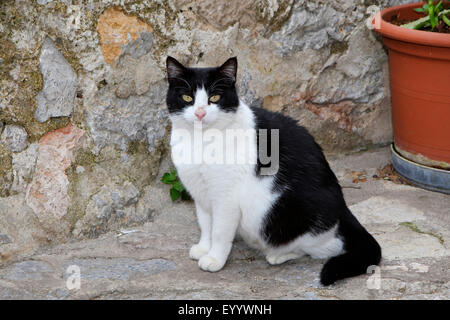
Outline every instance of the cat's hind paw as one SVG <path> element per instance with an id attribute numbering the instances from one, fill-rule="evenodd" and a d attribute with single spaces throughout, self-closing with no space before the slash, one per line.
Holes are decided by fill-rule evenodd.
<path id="1" fill-rule="evenodd" d="M 303 254 L 295 253 L 289 253 L 285 254 L 269 254 L 266 256 L 266 260 L 267 260 L 269 264 L 274 265 L 278 265 L 290 260 L 296 259 L 301 257 L 302 255 Z"/>
<path id="2" fill-rule="evenodd" d="M 191 259 L 195 260 L 199 260 L 199 259 L 207 254 L 209 250 L 209 248 L 206 248 L 206 247 L 199 244 L 194 244 L 190 249 L 189 255 Z"/>
<path id="3" fill-rule="evenodd" d="M 209 255 L 204 255 L 206 256 L 201 257 L 198 263 L 199 267 L 203 270 L 205 271 L 216 272 L 222 269 L 226 261 L 221 261 L 214 257 Z"/>

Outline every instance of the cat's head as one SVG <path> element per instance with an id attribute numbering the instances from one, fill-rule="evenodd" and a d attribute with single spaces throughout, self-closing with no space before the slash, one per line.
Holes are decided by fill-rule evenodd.
<path id="1" fill-rule="evenodd" d="M 222 66 L 210 68 L 190 68 L 184 66 L 174 58 L 169 56 L 166 61 L 167 71 L 167 76 L 169 84 L 166 101 L 171 118 L 178 121 L 184 121 L 188 124 L 193 124 L 196 122 L 201 122 L 203 126 L 212 126 L 223 119 L 226 119 L 236 112 L 239 104 L 239 99 L 235 88 L 237 68 L 237 57 L 229 58 Z"/>

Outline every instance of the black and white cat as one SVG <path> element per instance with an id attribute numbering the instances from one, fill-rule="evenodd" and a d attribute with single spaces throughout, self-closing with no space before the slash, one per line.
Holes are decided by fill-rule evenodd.
<path id="1" fill-rule="evenodd" d="M 377 265 L 381 259 L 381 248 L 377 242 L 354 217 L 346 205 L 341 189 L 336 177 L 330 168 L 319 146 L 305 128 L 289 117 L 260 108 L 251 108 L 239 99 L 235 86 L 237 69 L 237 58 L 230 58 L 221 67 L 209 68 L 187 68 L 171 56 L 166 61 L 169 86 L 166 99 L 172 125 L 171 147 L 173 160 L 181 180 L 195 201 L 196 211 L 201 234 L 199 242 L 190 248 L 190 257 L 198 261 L 199 268 L 213 272 L 221 270 L 225 264 L 237 232 L 251 246 L 262 250 L 269 264 L 276 265 L 307 254 L 314 258 L 328 259 L 321 272 L 320 279 L 323 285 L 329 285 L 340 279 L 365 273 L 370 265 Z M 261 158 L 260 148 L 263 141 L 272 152 L 277 155 L 275 174 L 261 174 L 268 165 Z M 246 135 L 245 149 L 236 149 L 232 139 L 225 138 L 213 148 L 207 143 L 214 143 L 231 132 Z M 243 154 L 246 161 L 205 161 L 222 152 L 227 159 L 235 159 Z M 261 129 L 266 129 L 274 133 L 263 138 Z"/>

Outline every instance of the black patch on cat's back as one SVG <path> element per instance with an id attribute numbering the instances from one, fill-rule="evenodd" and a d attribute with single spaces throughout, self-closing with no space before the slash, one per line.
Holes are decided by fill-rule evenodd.
<path id="1" fill-rule="evenodd" d="M 295 120 L 280 113 L 273 112 L 260 108 L 250 108 L 255 115 L 256 129 L 279 130 L 279 151 L 280 155 L 278 171 L 275 175 L 273 193 L 280 193 L 279 197 L 267 214 L 261 230 L 264 239 L 270 244 L 276 246 L 288 243 L 303 234 L 309 232 L 318 233 L 328 230 L 335 225 L 342 213 L 346 208 L 341 189 L 336 177 L 330 168 L 321 148 L 305 128 L 299 125 Z M 258 156 L 258 163 L 255 169 L 258 177 L 265 179 L 261 174 L 262 165 Z M 258 149 L 260 141 L 258 134 Z M 270 134 L 268 139 L 270 143 Z"/>

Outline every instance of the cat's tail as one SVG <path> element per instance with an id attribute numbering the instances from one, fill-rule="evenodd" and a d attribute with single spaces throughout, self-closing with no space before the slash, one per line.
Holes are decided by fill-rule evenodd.
<path id="1" fill-rule="evenodd" d="M 325 264 L 320 275 L 321 284 L 326 286 L 332 284 L 338 280 L 359 275 L 366 273 L 369 266 L 374 265 L 378 265 L 381 259 L 381 248 L 374 238 L 358 221 L 348 209 L 345 215 L 340 221 L 338 231 L 344 242 L 344 254 L 330 258 Z"/>

